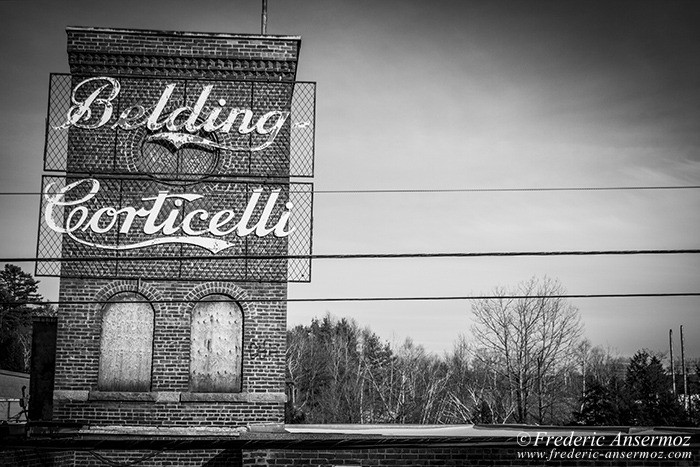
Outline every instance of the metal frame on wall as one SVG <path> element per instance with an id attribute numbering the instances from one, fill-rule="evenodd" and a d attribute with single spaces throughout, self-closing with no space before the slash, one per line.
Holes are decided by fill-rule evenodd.
<path id="1" fill-rule="evenodd" d="M 75 278 L 174 280 L 220 280 L 274 282 L 308 282 L 311 278 L 311 259 L 290 257 L 312 254 L 313 184 L 290 182 L 290 177 L 309 178 L 314 174 L 315 128 L 315 82 L 302 82 L 212 79 L 138 75 L 88 75 L 51 73 L 44 153 L 44 172 L 59 172 L 64 175 L 45 175 L 42 180 L 37 258 L 54 258 L 36 263 L 35 275 Z M 207 208 L 245 212 L 248 208 L 263 216 L 267 207 L 248 207 L 256 198 L 252 187 L 260 188 L 259 199 L 276 192 L 275 216 L 286 224 L 270 236 L 271 229 L 262 228 L 253 235 L 241 228 L 226 238 L 205 229 L 170 237 L 144 228 L 140 238 L 127 241 L 121 228 L 126 222 L 123 210 L 133 208 L 129 202 L 151 203 L 162 192 L 170 193 L 168 202 L 207 197 L 182 210 Z M 68 231 L 56 224 L 71 224 L 71 211 L 83 195 L 85 212 L 112 209 L 112 230 L 103 232 L 105 211 L 77 231 Z M 138 259 L 153 256 L 174 257 L 157 261 Z M 235 260 L 217 260 L 216 255 L 241 257 Z"/>
<path id="2" fill-rule="evenodd" d="M 100 178 L 82 179 L 79 175 L 62 176 L 44 175 L 42 179 L 39 230 L 36 253 L 38 258 L 60 259 L 37 261 L 34 272 L 38 276 L 73 278 L 175 280 L 218 280 L 268 282 L 309 282 L 311 278 L 311 258 L 285 258 L 310 255 L 312 251 L 313 201 L 313 183 L 283 183 L 221 179 L 180 186 L 171 186 L 143 177 Z M 56 206 L 47 214 L 48 199 L 76 180 L 81 181 L 96 180 L 110 189 L 97 193 L 90 201 L 92 208 L 110 206 L 120 210 L 136 199 L 143 199 L 162 190 L 175 194 L 190 193 L 215 198 L 221 194 L 227 202 L 234 195 L 246 200 L 256 188 L 264 193 L 250 224 L 254 224 L 259 216 L 266 194 L 274 190 L 281 191 L 282 202 L 291 202 L 293 206 L 287 228 L 293 232 L 283 238 L 260 238 L 254 235 L 237 237 L 235 232 L 224 238 L 232 243 L 232 247 L 213 252 L 187 243 L 187 239 L 214 238 L 210 235 L 202 237 L 178 237 L 180 242 L 159 244 L 133 249 L 119 250 L 134 240 L 120 234 L 123 216 L 119 216 L 118 222 L 108 233 L 96 234 L 88 228 L 77 229 L 75 235 L 78 241 L 47 226 L 46 215 L 52 216 L 60 222 L 65 222 L 74 206 Z M 241 259 L 217 260 L 217 256 L 235 255 Z M 82 194 L 73 194 L 71 198 L 64 194 L 65 201 L 76 201 Z M 151 256 L 173 257 L 173 259 L 150 260 Z M 191 209 L 212 205 L 210 201 L 204 201 L 201 206 L 193 205 Z M 72 258 L 80 260 L 61 261 Z M 276 258 L 265 258 L 272 255 Z"/>
<path id="3" fill-rule="evenodd" d="M 109 77 L 140 89 L 150 86 L 155 93 L 159 90 L 153 86 L 168 83 L 176 83 L 176 88 L 171 100 L 183 104 L 192 104 L 197 98 L 197 87 L 211 84 L 225 95 L 228 89 L 239 101 L 226 104 L 242 104 L 254 110 L 262 110 L 262 103 L 268 94 L 274 94 L 282 107 L 289 109 L 290 115 L 274 144 L 261 151 L 246 151 L 236 147 L 233 151 L 224 149 L 220 151 L 220 166 L 210 170 L 192 171 L 187 174 L 204 178 L 212 176 L 287 177 L 311 178 L 314 173 L 316 83 L 301 81 L 289 82 L 277 81 L 235 80 L 134 75 Z M 111 157 L 103 157 L 94 164 L 68 166 L 67 154 L 71 138 L 79 137 L 80 130 L 73 128 L 68 131 L 60 127 L 66 123 L 66 116 L 71 104 L 72 90 L 77 81 L 97 77 L 55 73 L 50 74 L 49 99 L 46 123 L 44 161 L 44 172 L 64 172 L 109 175 L 132 175 L 144 172 L 131 160 L 121 159 L 120 148 L 130 143 L 127 131 L 111 125 L 122 110 L 136 103 L 139 92 L 124 96 L 129 86 L 123 86 L 124 91 L 114 99 L 113 121 L 101 128 L 101 139 L 111 141 L 112 151 Z M 148 168 L 153 175 L 162 176 L 179 175 L 179 171 L 166 167 Z M 232 159 L 241 159 L 241 153 L 247 153 L 248 164 L 233 164 Z M 223 140 L 227 136 L 214 131 L 214 137 Z M 211 105 L 215 105 L 218 99 L 212 99 Z M 239 100 L 246 95 L 246 102 Z"/>

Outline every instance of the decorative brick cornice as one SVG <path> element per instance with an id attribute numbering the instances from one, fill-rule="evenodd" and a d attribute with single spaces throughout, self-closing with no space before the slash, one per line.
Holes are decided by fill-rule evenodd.
<path id="1" fill-rule="evenodd" d="M 262 80 L 283 81 L 294 80 L 296 73 L 296 60 L 286 60 L 238 59 L 219 57 L 174 56 L 127 54 L 119 54 L 84 52 L 69 52 L 69 62 L 73 74 L 138 75 L 145 75 L 179 77 L 248 80 Z"/>
<path id="2" fill-rule="evenodd" d="M 296 67 L 302 39 L 297 36 L 254 35 L 101 28 L 67 27 L 69 65 L 72 74 L 138 75 L 249 80 L 294 81 L 296 74 Z"/>

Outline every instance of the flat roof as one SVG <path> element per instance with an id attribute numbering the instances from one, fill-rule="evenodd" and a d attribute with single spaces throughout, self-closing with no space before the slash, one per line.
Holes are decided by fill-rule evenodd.
<path id="1" fill-rule="evenodd" d="M 30 375 L 27 373 L 12 371 L 8 370 L 0 369 L 0 375 L 7 376 L 17 377 L 20 378 L 29 379 Z"/>
<path id="2" fill-rule="evenodd" d="M 286 432 L 296 434 L 330 434 L 396 436 L 405 437 L 457 437 L 468 438 L 491 437 L 515 437 L 521 433 L 535 434 L 539 432 L 546 432 L 552 435 L 569 434 L 573 432 L 577 435 L 616 435 L 621 432 L 630 435 L 670 433 L 686 430 L 686 428 L 666 427 L 596 426 L 595 427 L 579 426 L 543 426 L 521 425 L 383 425 L 360 425 L 356 424 L 340 425 L 322 425 L 289 424 L 284 426 Z M 700 429 L 689 428 L 692 432 L 700 433 Z"/>
<path id="3" fill-rule="evenodd" d="M 17 448 L 36 448 L 74 450 L 107 449 L 260 449 L 309 450 L 398 449 L 417 448 L 421 449 L 487 447 L 511 449 L 516 446 L 519 438 L 524 432 L 531 437 L 544 432 L 543 436 L 559 437 L 595 435 L 611 439 L 620 435 L 644 436 L 649 435 L 690 435 L 690 447 L 700 446 L 700 428 L 672 427 L 616 427 L 501 425 L 296 425 L 270 424 L 250 425 L 246 427 L 186 427 L 83 426 L 54 423 L 41 424 L 33 423 L 26 434 L 22 426 L 15 426 L 14 434 L 2 440 L 6 446 Z"/>

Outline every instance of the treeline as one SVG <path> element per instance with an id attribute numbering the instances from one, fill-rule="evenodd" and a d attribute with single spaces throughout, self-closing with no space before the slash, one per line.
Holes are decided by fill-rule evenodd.
<path id="1" fill-rule="evenodd" d="M 578 310 L 555 296 L 564 294 L 559 282 L 533 279 L 512 290 L 496 290 L 495 298 L 475 303 L 472 308 L 474 320 L 473 341 L 461 339 L 443 356 L 429 353 L 409 339 L 393 347 L 367 328 L 360 327 L 354 321 L 326 316 L 288 331 L 287 376 L 294 391 L 287 412 L 287 423 L 341 423 L 458 424 L 469 423 L 500 424 L 504 423 L 614 425 L 699 425 L 700 399 L 697 381 L 700 367 L 693 365 L 688 411 L 684 409 L 682 396 L 673 395 L 670 376 L 664 369 L 659 357 L 643 349 L 629 361 L 582 339 Z"/>
<path id="2" fill-rule="evenodd" d="M 295 390 L 294 407 L 288 418 L 291 423 L 422 423 L 448 422 L 450 411 L 459 410 L 452 402 L 444 398 L 445 392 L 454 378 L 444 360 L 428 353 L 421 347 L 408 340 L 395 350 L 367 328 L 361 328 L 353 321 L 345 319 L 336 320 L 328 316 L 320 320 L 314 319 L 310 326 L 298 326 L 288 332 L 287 369 Z"/>

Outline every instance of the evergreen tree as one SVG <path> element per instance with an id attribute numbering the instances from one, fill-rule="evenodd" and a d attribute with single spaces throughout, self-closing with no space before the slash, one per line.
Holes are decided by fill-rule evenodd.
<path id="1" fill-rule="evenodd" d="M 684 425 L 687 421 L 683 409 L 671 392 L 670 382 L 658 357 L 651 355 L 647 350 L 640 350 L 631 359 L 626 376 L 626 386 L 630 409 L 631 424 L 645 426 L 657 426 Z"/>
<path id="2" fill-rule="evenodd" d="M 43 300 L 38 291 L 38 282 L 30 274 L 26 273 L 18 266 L 6 264 L 4 270 L 0 271 L 0 368 L 12 371 L 29 372 L 29 356 L 31 345 L 31 336 L 32 316 L 38 311 L 36 306 L 28 306 L 26 302 L 37 302 Z"/>
<path id="3" fill-rule="evenodd" d="M 578 424 L 590 426 L 596 425 L 601 426 L 620 425 L 620 416 L 619 407 L 616 403 L 615 396 L 611 390 L 598 381 L 593 381 L 589 386 L 585 394 L 582 399 L 581 410 L 574 413 L 574 422 Z"/>

